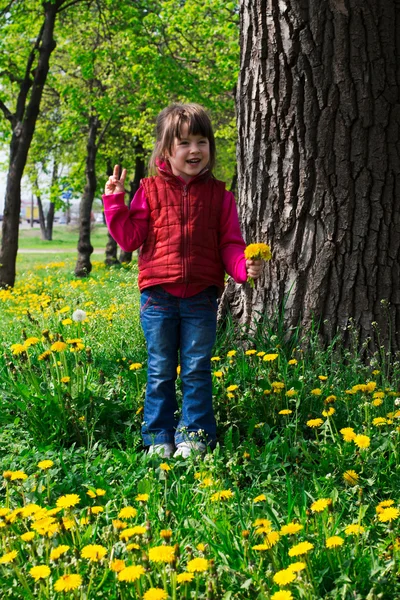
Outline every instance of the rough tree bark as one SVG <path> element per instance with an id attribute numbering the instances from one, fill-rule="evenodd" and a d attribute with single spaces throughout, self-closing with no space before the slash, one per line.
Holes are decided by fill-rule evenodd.
<path id="1" fill-rule="evenodd" d="M 91 227 L 91 212 L 97 184 L 95 166 L 98 146 L 96 140 L 99 127 L 99 120 L 96 115 L 92 115 L 89 119 L 89 126 L 85 172 L 86 176 L 86 183 L 80 204 L 79 221 L 78 257 L 74 272 L 77 277 L 86 277 L 91 271 L 92 267 L 90 259 L 93 249 L 90 239 Z"/>
<path id="2" fill-rule="evenodd" d="M 57 13 L 64 0 L 49 2 L 43 2 L 44 21 L 34 46 L 28 58 L 24 77 L 20 84 L 15 113 L 11 112 L 0 99 L 0 105 L 5 117 L 9 120 L 12 128 L 12 135 L 10 144 L 9 165 L 6 188 L 1 247 L 0 252 L 0 287 L 13 286 L 15 282 L 16 266 L 16 259 L 18 248 L 19 217 L 21 206 L 21 182 L 31 141 L 34 133 L 44 86 L 49 68 L 49 62 L 50 56 L 56 45 L 53 36 Z"/>
<path id="3" fill-rule="evenodd" d="M 353 318 L 362 340 L 373 335 L 373 321 L 395 350 L 400 348 L 400 204 L 398 200 L 400 189 L 400 69 L 400 4 L 398 0 L 374 0 L 241 0 L 241 67 L 237 94 L 239 186 L 239 210 L 247 242 L 268 242 L 272 248 L 273 258 L 265 267 L 264 274 L 254 290 L 229 284 L 226 294 L 235 316 L 248 324 L 254 316 L 265 311 L 271 315 L 281 307 L 286 297 L 285 326 L 309 325 L 313 319 L 319 322 L 322 336 L 328 341 Z"/>

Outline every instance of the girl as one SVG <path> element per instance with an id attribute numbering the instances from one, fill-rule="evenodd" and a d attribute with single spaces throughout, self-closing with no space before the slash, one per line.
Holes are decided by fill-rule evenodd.
<path id="1" fill-rule="evenodd" d="M 124 184 L 127 170 L 115 166 L 113 175 L 107 181 L 103 198 L 106 220 L 110 233 L 123 250 L 132 251 L 140 247 L 139 266 L 139 286 L 141 293 L 141 323 L 146 339 L 148 355 L 148 375 L 142 432 L 143 440 L 150 453 L 162 454 L 166 457 L 175 456 L 188 457 L 192 451 L 205 452 L 207 443 L 213 449 L 216 441 L 216 426 L 212 404 L 211 354 L 216 334 L 217 299 L 224 286 L 225 270 L 239 283 L 244 283 L 248 277 L 257 278 L 261 271 L 261 261 L 246 260 L 244 256 L 245 243 L 241 235 L 234 197 L 212 174 L 215 158 L 215 142 L 211 123 L 204 109 L 197 104 L 173 104 L 162 111 L 157 118 L 157 138 L 150 164 L 151 177 L 143 179 L 129 209 L 124 202 Z M 179 362 L 183 396 L 183 405 L 179 419 L 175 387 Z"/>

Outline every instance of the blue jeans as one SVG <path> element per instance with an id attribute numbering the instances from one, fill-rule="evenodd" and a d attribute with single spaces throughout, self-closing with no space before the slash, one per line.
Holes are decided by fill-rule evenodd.
<path id="1" fill-rule="evenodd" d="M 142 429 L 142 436 L 145 445 L 164 443 L 178 443 L 193 439 L 201 440 L 213 447 L 216 441 L 216 426 L 212 403 L 211 355 L 216 336 L 217 292 L 216 287 L 210 287 L 190 298 L 180 298 L 167 293 L 160 285 L 145 289 L 141 294 L 141 322 L 147 344 L 148 358 L 148 375 L 144 411 L 144 421 Z M 180 357 L 183 402 L 180 418 L 176 395 L 175 381 L 177 377 L 178 353 Z"/>

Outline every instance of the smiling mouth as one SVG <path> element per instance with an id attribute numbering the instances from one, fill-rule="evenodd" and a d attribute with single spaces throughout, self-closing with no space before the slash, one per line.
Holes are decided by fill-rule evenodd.
<path id="1" fill-rule="evenodd" d="M 200 159 L 191 159 L 187 161 L 187 163 L 192 164 L 197 164 L 202 160 Z"/>

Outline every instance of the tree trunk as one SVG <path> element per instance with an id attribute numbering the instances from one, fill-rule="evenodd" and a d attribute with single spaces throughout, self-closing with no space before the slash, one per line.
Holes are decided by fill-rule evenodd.
<path id="1" fill-rule="evenodd" d="M 39 194 L 38 182 L 36 180 L 36 197 L 38 205 L 39 219 L 40 228 L 41 232 L 41 239 L 43 240 L 47 240 L 46 223 L 40 192 Z"/>
<path id="2" fill-rule="evenodd" d="M 352 319 L 363 340 L 373 335 L 376 321 L 383 338 L 395 348 L 400 348 L 400 202 L 400 154 L 398 150 L 400 123 L 400 37 L 400 4 L 391 0 L 377 0 L 373 3 L 360 0 L 241 0 L 241 66 L 237 97 L 239 145 L 238 152 L 239 210 L 247 242 L 266 242 L 271 245 L 273 257 L 253 291 L 249 286 L 236 290 L 231 282 L 225 297 L 231 296 L 233 313 L 246 323 L 265 311 L 271 316 L 285 303 L 285 324 L 289 328 L 301 322 L 307 327 L 316 322 L 324 339 L 329 340 Z"/>
<path id="3" fill-rule="evenodd" d="M 16 259 L 18 248 L 19 219 L 21 206 L 21 182 L 31 141 L 34 133 L 44 86 L 49 68 L 49 62 L 50 56 L 56 45 L 53 38 L 54 28 L 57 12 L 60 2 L 43 2 L 44 12 L 44 22 L 35 44 L 28 58 L 26 72 L 20 86 L 15 114 L 11 114 L 2 102 L 1 107 L 6 118 L 10 121 L 12 128 L 12 134 L 10 146 L 9 169 L 7 179 L 0 254 L 0 287 L 13 286 L 15 282 L 16 266 Z"/>
<path id="4" fill-rule="evenodd" d="M 86 183 L 80 204 L 79 223 L 78 257 L 75 269 L 75 275 L 79 277 L 86 277 L 91 271 L 92 267 L 90 257 L 93 251 L 93 247 L 90 240 L 91 226 L 91 217 L 92 207 L 96 189 L 96 179 L 95 166 L 97 150 L 96 139 L 99 127 L 99 121 L 97 116 L 91 116 L 89 120 L 89 130 L 87 147 L 86 168 Z"/>
<path id="5" fill-rule="evenodd" d="M 129 200 L 129 205 L 132 200 L 136 192 L 139 188 L 141 179 L 144 178 L 146 171 L 146 167 L 144 159 L 144 151 L 143 146 L 140 141 L 135 148 L 136 155 L 135 162 L 135 172 L 134 179 L 130 181 Z M 120 262 L 130 263 L 132 259 L 132 252 L 126 252 L 121 250 L 119 258 Z"/>
<path id="6" fill-rule="evenodd" d="M 54 190 L 57 189 L 58 179 L 58 163 L 55 158 L 53 164 L 52 176 L 51 189 L 49 209 L 47 214 L 46 223 L 46 230 L 47 240 L 52 241 L 54 220 L 55 210 L 55 203 L 53 199 L 54 197 Z"/>

